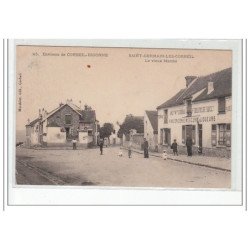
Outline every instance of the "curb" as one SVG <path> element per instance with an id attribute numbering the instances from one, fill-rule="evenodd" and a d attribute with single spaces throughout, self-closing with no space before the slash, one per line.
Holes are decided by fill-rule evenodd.
<path id="1" fill-rule="evenodd" d="M 180 162 L 186 163 L 191 165 L 195 165 L 209 168 L 223 171 L 227 172 L 231 172 L 231 170 L 230 169 L 226 169 L 222 168 L 209 165 L 200 163 L 195 163 L 183 160 L 173 158 L 169 157 L 167 157 L 167 159 Z M 161 158 L 161 156 L 159 155 L 157 155 L 153 153 L 154 154 L 150 153 L 152 154 L 148 154 L 151 156 Z M 137 151 L 132 149 L 132 151 L 139 154 L 143 154 L 143 152 Z M 127 150 L 127 148 L 123 147 L 122 148 Z"/>

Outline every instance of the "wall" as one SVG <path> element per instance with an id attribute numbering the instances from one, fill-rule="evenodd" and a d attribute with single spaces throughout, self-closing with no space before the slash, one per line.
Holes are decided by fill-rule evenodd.
<path id="1" fill-rule="evenodd" d="M 140 150 L 143 150 L 144 134 L 135 134 L 131 136 L 132 146 L 132 148 Z M 130 141 L 123 139 L 122 143 L 124 147 L 128 147 Z"/>
<path id="2" fill-rule="evenodd" d="M 51 122 L 55 122 L 61 127 L 70 127 L 72 130 L 72 134 L 73 136 L 77 136 L 78 135 L 78 131 L 77 130 L 79 126 L 79 114 L 74 111 L 70 106 L 66 105 L 52 115 L 47 119 L 49 125 Z M 65 115 L 67 114 L 71 114 L 72 116 L 72 121 L 71 125 L 69 125 L 65 124 Z"/>
<path id="3" fill-rule="evenodd" d="M 58 144 L 63 143 L 61 144 L 65 143 L 66 143 L 66 132 L 61 132 L 61 131 L 60 127 L 47 127 L 47 137 L 46 139 L 48 147 L 50 143 L 60 143 Z"/>
<path id="4" fill-rule="evenodd" d="M 86 132 L 89 130 L 92 130 L 92 136 L 89 136 L 88 140 L 90 144 L 91 141 L 92 143 L 96 145 L 97 144 L 97 140 L 96 125 L 95 123 L 80 123 L 79 125 L 79 129 L 83 131 L 83 129 L 85 133 Z"/>
<path id="5" fill-rule="evenodd" d="M 83 144 L 87 144 L 88 142 L 88 133 L 86 132 L 79 132 L 79 138 L 78 136 L 79 142 L 79 143 Z"/>
<path id="6" fill-rule="evenodd" d="M 150 121 L 145 111 L 144 118 L 144 137 L 147 138 L 149 145 L 149 149 L 152 151 L 158 151 L 158 135 L 153 133 L 155 132 L 154 131 Z"/>
<path id="7" fill-rule="evenodd" d="M 26 126 L 26 146 L 29 147 L 37 145 L 39 145 L 39 130 L 40 129 L 36 130 L 37 124 L 39 127 L 39 123 L 37 123 L 33 126 Z"/>
<path id="8" fill-rule="evenodd" d="M 178 145 L 183 146 L 185 150 L 185 145 L 182 139 L 182 125 L 195 125 L 196 140 L 194 146 L 198 148 L 198 125 L 197 120 L 202 126 L 202 132 L 203 152 L 209 155 L 213 155 L 230 157 L 231 149 L 232 148 L 223 146 L 212 146 L 211 139 L 211 134 L 212 124 L 231 123 L 231 97 L 226 97 L 226 110 L 225 114 L 218 114 L 218 100 L 216 99 L 209 100 L 197 102 L 192 103 L 192 108 L 193 110 L 192 117 L 186 117 L 186 106 L 182 105 L 168 108 L 168 123 L 164 123 L 164 109 L 158 110 L 158 141 L 160 145 L 161 139 L 161 128 L 169 128 L 171 131 L 171 143 L 176 138 Z"/>

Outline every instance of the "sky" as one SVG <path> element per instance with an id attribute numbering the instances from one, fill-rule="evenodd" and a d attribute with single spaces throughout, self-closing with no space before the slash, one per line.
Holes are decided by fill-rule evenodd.
<path id="1" fill-rule="evenodd" d="M 49 112 L 58 107 L 60 102 L 65 103 L 67 99 L 72 99 L 74 104 L 82 106 L 86 104 L 96 110 L 97 119 L 103 124 L 104 122 L 121 123 L 127 114 L 144 115 L 145 110 L 152 110 L 170 98 L 182 88 L 185 88 L 185 75 L 203 76 L 232 66 L 232 51 L 220 50 L 193 50 L 118 48 L 65 47 L 41 46 L 17 46 L 16 55 L 17 102 L 16 125 L 17 130 L 24 130 L 28 119 L 32 120 L 38 117 L 38 110 L 43 108 Z M 21 108 L 18 103 L 19 97 L 21 101 Z M 17 90 L 21 88 L 21 93 Z"/>

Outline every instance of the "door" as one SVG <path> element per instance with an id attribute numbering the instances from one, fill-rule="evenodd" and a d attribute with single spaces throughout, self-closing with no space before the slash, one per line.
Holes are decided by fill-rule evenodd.
<path id="1" fill-rule="evenodd" d="M 171 144 L 171 136 L 170 129 L 165 129 L 164 132 L 165 136 L 164 140 L 164 144 L 169 145 Z"/>
<path id="2" fill-rule="evenodd" d="M 198 133 L 199 143 L 199 147 L 203 148 L 202 147 L 202 124 L 199 124 L 198 127 Z"/>
<path id="3" fill-rule="evenodd" d="M 69 139 L 69 134 L 70 128 L 68 127 L 65 128 L 66 134 L 66 139 Z"/>
<path id="4" fill-rule="evenodd" d="M 187 125 L 186 128 L 186 139 L 187 137 L 192 138 L 192 125 Z"/>

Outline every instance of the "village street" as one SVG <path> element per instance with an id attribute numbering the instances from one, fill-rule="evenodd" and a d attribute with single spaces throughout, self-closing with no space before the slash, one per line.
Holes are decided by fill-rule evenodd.
<path id="1" fill-rule="evenodd" d="M 212 188 L 230 188 L 230 183 L 231 173 L 227 172 L 169 160 L 165 160 L 155 157 L 151 157 L 145 160 L 141 154 L 133 153 L 132 158 L 128 158 L 126 150 L 123 150 L 123 157 L 118 157 L 119 147 L 112 147 L 110 148 L 104 148 L 104 155 L 100 155 L 98 148 L 81 150 L 62 150 L 44 149 L 40 150 L 21 148 L 17 148 L 17 162 L 16 170 L 17 184 L 33 185 L 86 185 L 137 187 L 169 187 Z"/>

